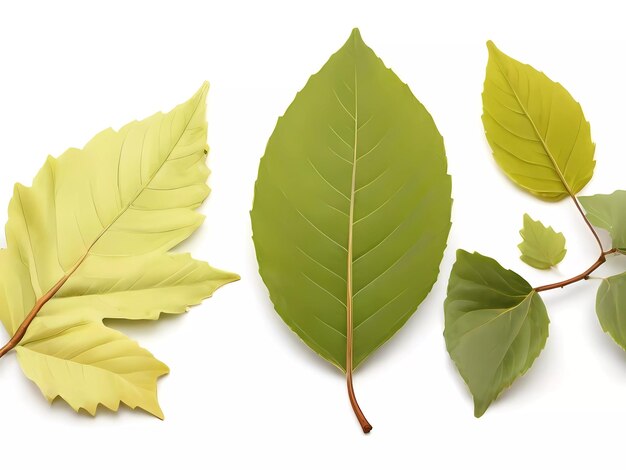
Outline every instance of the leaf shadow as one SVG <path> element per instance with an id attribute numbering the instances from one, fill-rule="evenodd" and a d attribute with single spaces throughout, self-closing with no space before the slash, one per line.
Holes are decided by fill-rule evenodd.
<path id="1" fill-rule="evenodd" d="M 186 315 L 185 313 L 179 314 L 161 313 L 159 318 L 157 320 L 143 319 L 105 319 L 104 324 L 109 327 L 122 332 L 130 336 L 134 333 L 139 333 L 143 335 L 151 328 L 157 330 L 162 329 L 166 331 L 171 330 L 170 323 L 177 321 L 184 321 L 183 319 Z"/>

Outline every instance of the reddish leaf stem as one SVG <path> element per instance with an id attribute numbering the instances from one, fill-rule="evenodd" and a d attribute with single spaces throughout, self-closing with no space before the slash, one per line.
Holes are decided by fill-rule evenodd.
<path id="1" fill-rule="evenodd" d="M 352 379 L 352 373 L 349 368 L 346 375 L 347 383 L 348 393 L 351 405 L 356 416 L 361 426 L 364 433 L 369 433 L 372 429 L 372 425 L 368 421 L 364 415 L 356 399 L 353 386 Z"/>
<path id="2" fill-rule="evenodd" d="M 577 199 L 576 196 L 570 193 L 571 198 L 580 214 L 593 235 L 600 249 L 600 256 L 589 268 L 580 274 L 571 278 L 558 282 L 541 286 L 534 288 L 536 292 L 546 291 L 552 289 L 561 288 L 579 281 L 587 279 L 589 275 L 606 262 L 606 255 L 619 252 L 620 251 L 616 248 L 606 251 L 604 251 L 599 235 L 590 222 Z"/>
<path id="3" fill-rule="evenodd" d="M 546 285 L 540 286 L 533 289 L 537 292 L 545 291 L 557 288 L 561 288 L 573 283 L 583 280 L 587 279 L 589 275 L 593 272 L 600 266 L 606 262 L 606 255 L 616 253 L 617 249 L 614 248 L 610 250 L 602 253 L 595 263 L 590 266 L 587 270 L 580 274 L 566 280 Z"/>

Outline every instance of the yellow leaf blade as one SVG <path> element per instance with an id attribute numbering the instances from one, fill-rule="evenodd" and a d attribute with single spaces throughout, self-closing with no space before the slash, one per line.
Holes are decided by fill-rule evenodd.
<path id="1" fill-rule="evenodd" d="M 591 140 L 590 126 L 584 115 L 581 107 L 563 86 L 551 80 L 543 73 L 506 55 L 489 40 L 488 44 L 489 56 L 483 94 L 483 122 L 487 138 L 493 152 L 494 158 L 510 179 L 527 191 L 543 199 L 555 201 L 579 192 L 591 178 L 595 165 L 594 157 L 595 145 Z"/>
<path id="2" fill-rule="evenodd" d="M 159 418 L 163 419 L 163 414 L 157 401 L 156 382 L 159 377 L 168 373 L 168 368 L 148 352 L 120 333 L 94 322 L 69 327 L 54 336 L 22 345 L 17 348 L 18 359 L 26 376 L 38 385 L 44 395 L 51 402 L 57 397 L 61 397 L 76 411 L 83 409 L 95 416 L 99 403 L 116 412 L 121 402 L 133 409 L 139 407 Z"/>
<path id="3" fill-rule="evenodd" d="M 188 254 L 176 254 L 168 253 L 150 257 L 145 263 L 128 267 L 123 259 L 109 266 L 112 270 L 108 272 L 102 271 L 99 278 L 94 278 L 79 271 L 72 277 L 53 299 L 48 302 L 31 325 L 23 342 L 28 342 L 59 329 L 59 318 L 71 317 L 73 322 L 86 322 L 106 319 L 157 320 L 162 313 L 175 314 L 185 313 L 191 306 L 200 304 L 203 300 L 209 297 L 220 287 L 228 283 L 238 280 L 239 276 L 213 268 L 206 263 L 192 259 Z M 67 322 L 62 320 L 61 327 Z"/>
<path id="4" fill-rule="evenodd" d="M 13 335 L 36 300 L 35 294 L 30 283 L 30 276 L 26 267 L 20 260 L 16 254 L 8 250 L 0 250 L 0 319 L 6 330 L 11 335 Z"/>
<path id="5" fill-rule="evenodd" d="M 114 411 L 122 402 L 162 417 L 156 396 L 156 379 L 168 371 L 166 367 L 126 337 L 103 326 L 102 319 L 157 319 L 162 312 L 182 313 L 211 295 L 220 286 L 238 279 L 237 275 L 216 269 L 187 255 L 168 253 L 170 249 L 188 237 L 203 222 L 203 216 L 195 211 L 208 195 L 206 99 L 208 85 L 204 84 L 191 99 L 166 114 L 158 113 L 144 120 L 133 122 L 116 131 L 108 129 L 98 134 L 82 149 L 70 149 L 57 159 L 49 157 L 29 188 L 17 184 L 10 206 L 7 228 L 7 249 L 0 252 L 0 319 L 10 334 L 16 335 L 3 353 L 19 341 L 18 356 L 26 375 L 35 381 L 49 399 L 61 396 L 75 409 L 84 409 L 93 414 L 100 403 Z"/>
<path id="6" fill-rule="evenodd" d="M 203 216 L 194 211 L 208 195 L 206 157 L 206 135 L 205 102 L 208 89 L 206 83 L 191 99 L 166 114 L 158 113 L 144 120 L 132 122 L 116 132 L 109 129 L 98 134 L 81 150 L 71 148 L 57 159 L 49 158 L 29 189 L 17 184 L 9 209 L 9 221 L 7 225 L 8 250 L 16 250 L 29 269 L 34 291 L 38 299 L 77 264 L 101 263 L 98 258 L 130 257 L 165 252 L 187 238 L 203 222 Z"/>

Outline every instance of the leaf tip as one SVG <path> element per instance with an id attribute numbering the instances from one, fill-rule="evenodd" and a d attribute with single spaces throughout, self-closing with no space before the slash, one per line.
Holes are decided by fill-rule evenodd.
<path id="1" fill-rule="evenodd" d="M 481 418 L 485 413 L 490 406 L 494 399 L 486 396 L 479 397 L 474 395 L 473 399 L 474 405 L 474 418 Z"/>
<path id="2" fill-rule="evenodd" d="M 241 280 L 241 276 L 239 274 L 230 272 L 222 272 L 224 273 L 224 277 L 223 278 L 224 284 L 227 284 L 239 281 Z"/>
<path id="3" fill-rule="evenodd" d="M 206 101 L 206 99 L 209 89 L 209 82 L 205 80 L 202 84 L 201 86 L 195 94 L 193 98 L 202 101 Z"/>
<path id="4" fill-rule="evenodd" d="M 503 57 L 508 58 L 508 56 L 501 51 L 495 44 L 492 40 L 488 40 L 486 44 L 488 51 L 489 54 L 489 58 L 497 59 L 498 58 L 502 59 Z"/>
<path id="5" fill-rule="evenodd" d="M 354 46 L 365 44 L 364 43 L 362 36 L 358 27 L 354 27 L 356 28 L 353 28 L 347 42 L 347 44 Z"/>
<path id="6" fill-rule="evenodd" d="M 160 420 L 163 421 L 165 420 L 165 417 L 163 412 L 161 408 L 157 404 L 157 408 L 151 412 L 151 414 Z"/>
<path id="7" fill-rule="evenodd" d="M 476 402 L 475 404 L 474 411 L 474 417 L 477 418 L 481 418 L 487 410 L 488 406 L 483 405 Z"/>

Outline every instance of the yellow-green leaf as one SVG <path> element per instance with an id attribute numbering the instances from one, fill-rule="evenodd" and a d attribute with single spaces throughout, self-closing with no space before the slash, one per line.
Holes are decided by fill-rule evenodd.
<path id="1" fill-rule="evenodd" d="M 490 40 L 488 44 L 489 54 L 483 93 L 483 122 L 487 138 L 492 149 L 495 160 L 509 177 L 517 184 L 531 193 L 546 200 L 555 201 L 579 192 L 591 178 L 595 165 L 594 157 L 595 145 L 592 141 L 589 124 L 585 118 L 580 104 L 574 100 L 566 89 L 529 65 L 522 63 L 504 54 Z"/>
<path id="2" fill-rule="evenodd" d="M 494 260 L 479 254 L 458 250 L 456 261 L 451 271 L 444 308 L 445 316 L 445 338 L 447 349 L 474 398 L 474 416 L 480 417 L 499 394 L 529 369 L 543 348 L 547 339 L 549 321 L 545 306 L 538 293 L 520 276 L 511 270 L 507 270 Z"/>
<path id="3" fill-rule="evenodd" d="M 285 322 L 310 348 L 345 372 L 351 405 L 365 433 L 372 429 L 356 401 L 352 384 L 352 371 L 404 325 L 430 290 L 437 277 L 450 226 L 451 190 L 443 141 L 429 113 L 400 80 L 363 41 L 356 28 L 343 47 L 331 57 L 318 73 L 312 76 L 277 123 L 260 164 L 251 218 L 259 271 L 268 289 L 276 310 Z"/>
<path id="4" fill-rule="evenodd" d="M 208 195 L 206 156 L 206 95 L 209 87 L 206 83 L 190 100 L 166 114 L 158 113 L 142 121 L 132 122 L 118 131 L 108 129 L 95 136 L 83 149 L 70 149 L 57 159 L 49 157 L 29 188 L 17 184 L 9 208 L 6 249 L 0 253 L 0 318 L 10 334 L 20 334 L 18 328 L 32 313 L 36 316 L 20 340 L 17 350 L 22 368 L 50 400 L 59 395 L 75 409 L 83 408 L 94 414 L 99 403 L 116 410 L 120 402 L 144 409 L 157 416 L 162 417 L 156 398 L 156 379 L 168 371 L 165 366 L 124 336 L 103 326 L 102 319 L 157 319 L 161 313 L 181 313 L 209 296 L 220 286 L 239 278 L 235 275 L 218 270 L 187 255 L 169 253 L 170 249 L 188 237 L 204 220 L 196 210 Z"/>
<path id="5" fill-rule="evenodd" d="M 405 323 L 428 293 L 435 282 L 450 226 L 451 188 L 442 139 L 429 113 L 401 81 L 362 40 L 358 30 L 354 30 L 347 42 L 300 91 L 274 130 L 260 165 L 251 217 L 259 268 L 277 312 L 308 346 L 342 370 L 346 371 L 347 349 L 352 347 L 347 337 L 353 335 L 353 368 L 361 363 Z"/>
<path id="6" fill-rule="evenodd" d="M 543 225 L 540 221 L 533 220 L 528 214 L 524 214 L 523 223 L 523 227 L 520 231 L 523 240 L 518 246 L 522 254 L 520 258 L 527 264 L 538 269 L 548 269 L 557 265 L 564 257 L 566 253 L 565 244 L 565 236 L 560 232 L 556 232 L 551 226 L 547 227 Z"/>

